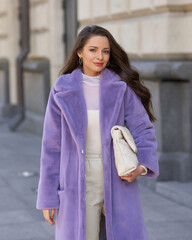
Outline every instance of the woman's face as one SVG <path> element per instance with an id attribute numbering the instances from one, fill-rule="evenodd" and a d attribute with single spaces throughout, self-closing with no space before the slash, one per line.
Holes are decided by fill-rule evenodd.
<path id="1" fill-rule="evenodd" d="M 110 46 L 108 38 L 103 36 L 94 36 L 90 38 L 84 46 L 82 50 L 77 53 L 80 58 L 82 59 L 83 65 L 83 73 L 90 76 L 95 76 L 100 74 L 101 72 L 106 66 L 109 60 L 110 56 Z"/>

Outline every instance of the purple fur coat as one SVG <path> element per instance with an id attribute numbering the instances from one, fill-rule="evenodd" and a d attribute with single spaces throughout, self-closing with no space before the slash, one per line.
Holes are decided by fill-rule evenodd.
<path id="1" fill-rule="evenodd" d="M 85 169 L 86 132 L 87 124 L 87 112 L 85 100 L 83 94 L 81 70 L 78 68 L 70 74 L 65 74 L 58 78 L 50 93 L 45 116 L 42 144 L 40 176 L 36 209 L 47 209 L 58 208 L 56 219 L 56 240 L 86 240 L 86 213 L 85 196 L 86 192 Z M 148 168 L 148 173 L 144 177 L 157 177 L 159 173 L 157 151 L 157 142 L 155 134 L 155 130 L 140 100 L 130 87 L 114 73 L 108 69 L 104 69 L 101 74 L 100 83 L 100 93 L 99 97 L 100 105 L 100 122 L 103 160 L 104 182 L 104 191 L 105 217 L 107 240 L 148 240 L 147 233 L 142 213 L 138 184 L 137 179 L 131 183 L 121 180 L 117 173 L 114 160 L 114 156 L 112 140 L 110 131 L 113 125 L 118 125 L 127 126 L 132 134 L 138 149 L 138 159 L 140 163 Z"/>

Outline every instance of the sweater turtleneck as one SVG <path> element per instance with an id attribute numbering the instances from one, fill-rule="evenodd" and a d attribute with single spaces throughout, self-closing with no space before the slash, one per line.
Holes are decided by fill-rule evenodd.
<path id="1" fill-rule="evenodd" d="M 99 95 L 100 79 L 100 75 L 96 76 L 89 76 L 82 73 L 82 81 L 83 91 L 86 103 L 87 109 L 88 110 L 99 110 Z"/>
<path id="2" fill-rule="evenodd" d="M 82 72 L 83 79 L 83 83 L 87 85 L 94 86 L 98 86 L 100 83 L 100 75 L 96 76 L 90 76 L 86 75 L 83 73 Z"/>

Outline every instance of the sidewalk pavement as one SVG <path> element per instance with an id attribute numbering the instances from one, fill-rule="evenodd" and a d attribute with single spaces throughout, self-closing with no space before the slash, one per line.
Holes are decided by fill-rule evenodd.
<path id="1" fill-rule="evenodd" d="M 25 132 L 19 131 L 13 133 L 9 131 L 6 121 L 0 118 L 0 187 L 1 191 L 0 196 L 0 240 L 54 240 L 54 226 L 49 225 L 44 219 L 41 211 L 35 209 L 36 199 L 36 193 L 39 176 L 39 163 L 41 143 L 41 138 L 42 137 Z M 182 205 L 179 200 L 176 202 L 167 198 L 169 196 L 164 197 L 158 193 L 153 191 L 142 184 L 140 184 L 141 197 L 143 206 L 143 210 L 149 235 L 149 240 L 188 240 L 192 239 L 192 209 L 190 204 Z M 162 183 L 165 185 L 160 185 L 160 189 L 164 188 L 169 193 L 169 186 L 174 187 L 170 183 Z M 174 186 L 176 190 L 178 185 L 180 190 L 178 193 L 182 195 L 181 184 L 174 182 Z M 192 193 L 189 190 L 188 196 L 192 197 Z M 186 189 L 189 189 L 189 183 Z M 173 194 L 174 198 L 177 194 Z"/>

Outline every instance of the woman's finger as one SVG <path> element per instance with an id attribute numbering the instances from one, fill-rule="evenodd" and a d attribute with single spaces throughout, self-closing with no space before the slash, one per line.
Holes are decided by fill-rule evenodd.
<path id="1" fill-rule="evenodd" d="M 54 220 L 55 210 L 56 209 L 51 209 L 51 218 L 55 224 Z"/>
<path id="2" fill-rule="evenodd" d="M 125 180 L 129 182 L 133 182 L 137 177 L 137 176 L 136 172 L 133 172 L 131 173 L 127 176 L 121 176 L 121 179 Z"/>
<path id="3" fill-rule="evenodd" d="M 50 213 L 50 209 L 43 209 L 43 214 L 46 221 L 47 221 L 52 225 L 56 224 L 55 223 L 53 219 L 51 218 Z M 53 210 L 52 208 L 51 212 Z"/>

